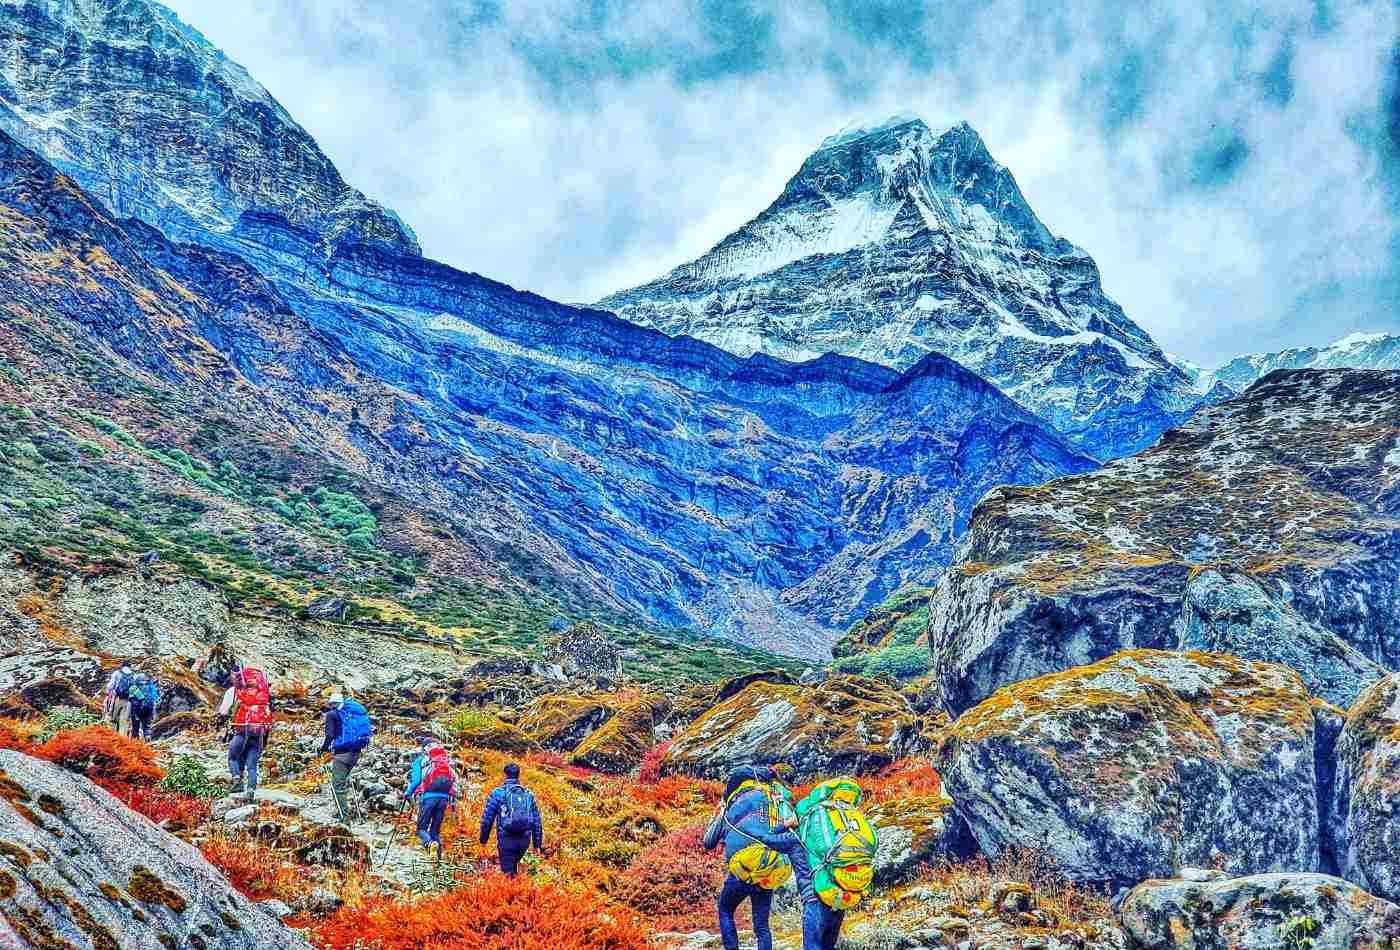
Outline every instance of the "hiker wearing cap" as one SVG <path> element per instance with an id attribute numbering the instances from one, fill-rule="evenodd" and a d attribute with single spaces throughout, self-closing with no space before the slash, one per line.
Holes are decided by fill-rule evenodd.
<path id="1" fill-rule="evenodd" d="M 449 806 L 456 802 L 456 776 L 448 753 L 434 736 L 419 736 L 421 753 L 413 760 L 404 797 L 406 802 L 418 797 L 417 835 L 424 850 L 436 848 L 438 858 L 442 856 L 441 826 Z"/>
<path id="2" fill-rule="evenodd" d="M 749 901 L 757 950 L 772 950 L 770 919 L 773 894 L 791 876 L 792 868 L 788 859 L 765 845 L 761 836 L 781 829 L 792 812 L 791 796 L 774 766 L 756 763 L 735 769 L 728 778 L 718 812 L 704 833 L 701 844 L 709 850 L 724 842 L 727 874 L 716 901 L 720 935 L 724 950 L 736 950 L 740 947 L 735 914 L 745 900 Z"/>
<path id="3" fill-rule="evenodd" d="M 520 860 L 532 844 L 536 851 L 543 849 L 542 819 L 533 794 L 519 782 L 520 767 L 514 762 L 505 765 L 503 784 L 492 791 L 486 801 L 480 827 L 480 842 L 483 847 L 488 843 L 493 826 L 496 833 L 499 868 L 508 876 L 516 877 Z"/>
<path id="4" fill-rule="evenodd" d="M 343 824 L 350 821 L 348 802 L 350 772 L 355 768 L 364 749 L 369 745 L 373 730 L 371 719 L 365 707 L 353 698 L 348 698 L 340 688 L 334 688 L 329 698 L 324 717 L 324 740 L 320 752 L 332 754 L 332 790 L 339 819 Z"/>
<path id="5" fill-rule="evenodd" d="M 124 662 L 118 669 L 113 672 L 107 683 L 104 696 L 104 716 L 113 729 L 119 734 L 129 736 L 131 732 L 131 714 L 130 691 L 134 681 L 134 672 L 129 664 Z"/>
<path id="6" fill-rule="evenodd" d="M 261 670 L 249 667 L 239 667 L 232 676 L 232 683 L 226 691 L 217 713 L 230 721 L 225 734 L 229 740 L 228 761 L 232 782 L 230 794 L 235 796 L 243 794 L 249 802 L 255 799 L 260 757 L 264 750 L 273 719 L 273 703 L 267 678 Z"/>

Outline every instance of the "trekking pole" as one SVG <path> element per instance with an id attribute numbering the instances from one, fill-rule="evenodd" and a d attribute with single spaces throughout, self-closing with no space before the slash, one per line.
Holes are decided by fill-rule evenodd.
<path id="1" fill-rule="evenodd" d="M 401 807 L 392 824 L 390 834 L 386 842 L 379 865 L 381 869 L 385 866 L 390 849 L 396 835 L 403 816 L 409 804 L 409 799 L 405 798 L 402 803 Z"/>

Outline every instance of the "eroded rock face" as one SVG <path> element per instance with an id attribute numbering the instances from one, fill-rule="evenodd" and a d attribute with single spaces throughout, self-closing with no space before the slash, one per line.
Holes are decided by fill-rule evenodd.
<path id="1" fill-rule="evenodd" d="M 1297 674 L 1283 667 L 1212 654 L 1129 651 L 1088 666 L 1019 683 L 1002 690 L 952 723 L 938 756 L 945 787 L 986 855 L 994 858 L 1011 847 L 1043 852 L 1069 879 L 1132 885 L 1147 878 L 1171 876 L 1181 865 L 1220 866 L 1235 874 L 1277 870 L 1316 870 L 1320 864 L 1318 782 L 1315 767 L 1315 725 L 1311 702 Z"/>
<path id="2" fill-rule="evenodd" d="M 613 716 L 615 709 L 593 697 L 564 693 L 543 696 L 533 701 L 524 711 L 518 723 L 519 727 L 544 748 L 561 752 L 570 752 Z"/>
<path id="3" fill-rule="evenodd" d="M 718 705 L 673 737 L 661 768 L 668 773 L 681 772 L 703 777 L 722 778 L 734 767 L 756 761 L 779 760 L 790 765 L 799 776 L 876 770 L 920 749 L 921 721 L 913 714 L 904 698 L 888 684 L 856 677 L 836 677 L 814 687 L 757 681 Z"/>
<path id="4" fill-rule="evenodd" d="M 1249 651 L 1268 648 L 1270 637 L 1322 687 L 1340 697 L 1370 673 L 1365 661 L 1392 670 L 1400 661 L 1400 371 L 1293 370 L 1273 373 L 1240 397 L 1202 410 L 1147 451 L 1096 470 L 1031 488 L 995 488 L 978 504 L 949 571 L 937 583 L 930 607 L 930 649 L 943 705 L 955 716 L 1009 683 L 1099 660 L 1125 648 L 1176 648 L 1183 639 L 1183 604 L 1193 572 L 1210 566 L 1229 578 L 1247 575 L 1254 585 L 1222 599 L 1225 614 L 1248 593 L 1249 612 L 1268 626 L 1247 635 L 1225 623 L 1196 623 L 1191 642 L 1227 642 Z M 1354 651 L 1327 652 L 1337 645 L 1320 633 L 1336 637 Z M 1209 588 L 1201 588 L 1197 601 L 1209 612 Z"/>
<path id="5" fill-rule="evenodd" d="M 1385 670 L 1336 635 L 1310 624 L 1288 605 L 1274 600 L 1258 582 L 1244 574 L 1205 570 L 1192 579 L 1187 586 L 1184 601 L 1180 645 L 1183 649 L 1227 653 L 1244 658 L 1285 664 L 1299 673 L 1310 693 L 1345 709 L 1350 706 L 1362 690 L 1385 675 Z"/>
<path id="6" fill-rule="evenodd" d="M 109 950 L 116 947 L 160 948 L 163 937 L 181 947 L 202 944 L 212 950 L 305 948 L 307 943 L 264 908 L 238 893 L 194 848 L 123 806 L 106 791 L 51 764 L 8 750 L 0 750 L 0 935 L 0 943 L 38 947 L 43 937 L 85 950 Z"/>
<path id="7" fill-rule="evenodd" d="M 601 727 L 590 735 L 574 750 L 571 760 L 573 764 L 610 773 L 623 773 L 637 767 L 645 755 L 657 742 L 657 728 L 670 710 L 670 702 L 662 696 L 648 696 L 624 706 Z"/>
<path id="8" fill-rule="evenodd" d="M 874 867 L 877 883 L 887 885 L 903 879 L 922 866 L 965 858 L 975 850 L 975 844 L 965 823 L 954 809 L 952 801 L 945 797 L 917 796 L 867 806 L 863 811 L 878 830 L 878 847 Z"/>
<path id="9" fill-rule="evenodd" d="M 1273 873 L 1210 881 L 1150 880 L 1133 889 L 1123 902 L 1120 916 L 1133 950 L 1228 948 L 1240 950 L 1271 950 L 1287 947 L 1346 948 L 1360 950 L 1393 946 L 1400 937 L 1400 907 L 1338 878 L 1319 874 Z"/>
<path id="10" fill-rule="evenodd" d="M 1391 674 L 1365 691 L 1350 710 L 1336 748 L 1337 767 L 1333 797 L 1332 846 L 1343 876 L 1369 891 L 1393 901 L 1400 901 L 1400 674 Z"/>

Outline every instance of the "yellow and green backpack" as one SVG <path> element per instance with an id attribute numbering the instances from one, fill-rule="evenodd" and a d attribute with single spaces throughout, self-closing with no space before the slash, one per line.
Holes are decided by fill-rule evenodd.
<path id="1" fill-rule="evenodd" d="M 845 910 L 855 906 L 870 889 L 873 881 L 873 866 L 878 844 L 876 831 L 859 808 L 863 792 L 853 779 L 841 778 L 820 783 L 796 808 L 799 819 L 798 833 L 806 849 L 812 871 L 814 888 L 821 902 L 836 910 Z"/>
<path id="2" fill-rule="evenodd" d="M 725 803 L 727 827 L 751 842 L 732 852 L 728 860 L 728 869 L 737 879 L 768 890 L 775 890 L 787 882 L 792 874 L 791 864 L 785 856 L 769 848 L 760 841 L 752 840 L 755 832 L 777 829 L 793 812 L 790 792 L 780 781 L 765 782 L 748 780 L 737 787 Z M 767 798 L 767 815 L 756 810 L 741 818 L 738 824 L 730 822 L 727 813 L 730 806 L 751 791 L 762 791 Z M 751 827 L 746 830 L 743 826 L 758 818 L 766 819 L 767 826 L 762 829 Z"/>

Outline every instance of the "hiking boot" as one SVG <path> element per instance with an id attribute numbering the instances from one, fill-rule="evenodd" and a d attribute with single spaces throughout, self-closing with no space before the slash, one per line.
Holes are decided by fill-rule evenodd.
<path id="1" fill-rule="evenodd" d="M 244 785 L 242 781 L 232 784 L 229 789 L 229 797 L 238 797 L 244 793 Z"/>

